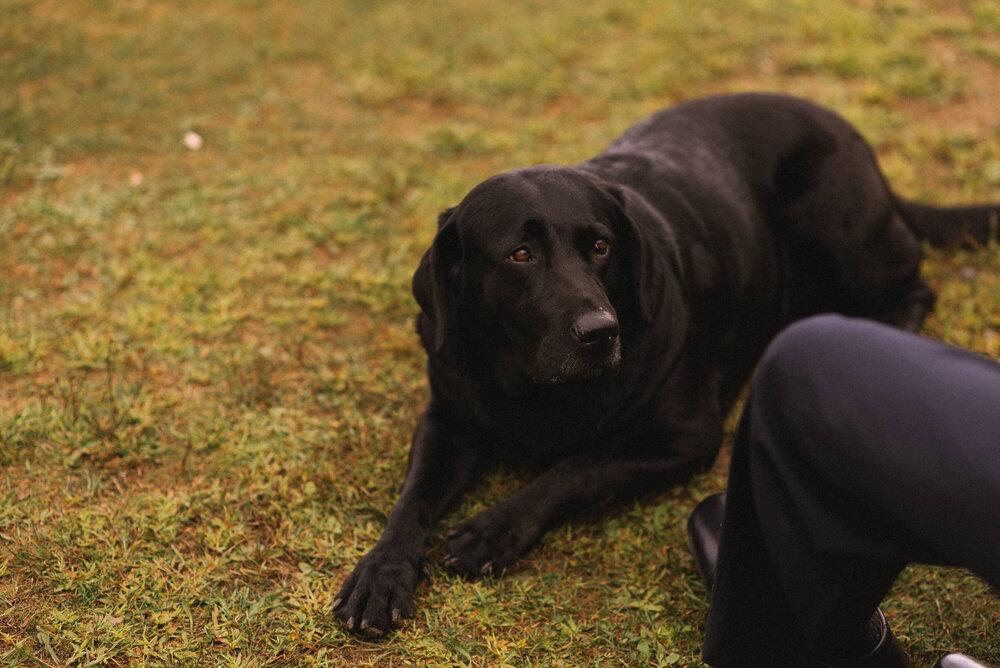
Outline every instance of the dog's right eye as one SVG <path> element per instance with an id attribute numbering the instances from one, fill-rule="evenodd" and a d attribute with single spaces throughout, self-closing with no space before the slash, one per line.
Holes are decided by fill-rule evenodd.
<path id="1" fill-rule="evenodd" d="M 530 251 L 526 248 L 521 247 L 516 250 L 508 256 L 508 259 L 514 262 L 521 263 L 530 261 L 532 258 Z"/>

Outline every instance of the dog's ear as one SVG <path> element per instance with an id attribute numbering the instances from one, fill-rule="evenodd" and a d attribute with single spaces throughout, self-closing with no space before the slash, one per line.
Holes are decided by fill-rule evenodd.
<path id="1" fill-rule="evenodd" d="M 447 331 L 452 324 L 454 307 L 457 296 L 461 262 L 461 249 L 456 225 L 451 220 L 455 207 L 443 211 L 438 218 L 438 230 L 432 245 L 423 256 L 412 280 L 412 291 L 421 309 L 433 325 L 433 335 L 424 344 L 429 346 L 428 353 L 437 354 L 443 350 Z"/>
<path id="2" fill-rule="evenodd" d="M 634 299 L 634 308 L 644 324 L 649 325 L 653 323 L 655 314 L 662 291 L 658 284 L 662 282 L 662 277 L 658 277 L 658 265 L 653 254 L 649 251 L 645 233 L 639 222 L 652 213 L 647 205 L 630 191 L 617 185 L 602 182 L 597 185 L 609 197 L 610 214 L 613 219 L 619 247 L 624 248 L 625 261 L 619 265 L 626 273 L 631 284 L 626 292 Z"/>

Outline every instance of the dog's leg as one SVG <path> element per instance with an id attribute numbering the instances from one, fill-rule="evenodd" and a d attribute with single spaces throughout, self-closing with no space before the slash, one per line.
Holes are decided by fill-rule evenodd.
<path id="1" fill-rule="evenodd" d="M 912 282 L 904 286 L 903 294 L 895 300 L 890 302 L 890 306 L 874 315 L 874 317 L 888 324 L 913 332 L 919 331 L 925 318 L 933 309 L 936 299 L 935 293 L 919 274 Z"/>
<path id="2" fill-rule="evenodd" d="M 444 565 L 471 576 L 501 571 L 513 564 L 533 547 L 548 529 L 571 516 L 608 499 L 625 498 L 656 489 L 667 489 L 682 482 L 707 465 L 705 457 L 692 458 L 675 454 L 671 457 L 623 453 L 619 456 L 592 458 L 576 457 L 558 463 L 507 499 L 459 525 L 449 533 Z"/>
<path id="3" fill-rule="evenodd" d="M 429 406 L 425 411 L 414 434 L 407 474 L 400 497 L 390 514 L 383 534 L 372 550 L 362 558 L 344 583 L 333 605 L 337 615 L 351 631 L 374 633 L 386 632 L 414 614 L 413 591 L 423 572 L 426 539 L 444 511 L 482 472 L 485 462 L 480 443 L 470 434 L 457 430 L 451 421 Z"/>
<path id="4" fill-rule="evenodd" d="M 842 127 L 837 152 L 816 155 L 808 144 L 787 159 L 779 168 L 775 177 L 777 208 L 774 215 L 791 244 L 793 254 L 807 252 L 800 256 L 794 279 L 796 285 L 818 285 L 818 291 L 802 294 L 795 315 L 807 315 L 822 310 L 834 310 L 847 314 L 880 320 L 916 332 L 934 303 L 934 293 L 920 277 L 921 243 L 897 208 L 896 200 L 889 190 L 869 146 L 851 130 Z"/>

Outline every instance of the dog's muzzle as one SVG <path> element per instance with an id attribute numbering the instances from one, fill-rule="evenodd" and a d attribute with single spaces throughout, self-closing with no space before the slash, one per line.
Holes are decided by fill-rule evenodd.
<path id="1" fill-rule="evenodd" d="M 606 310 L 597 310 L 585 313 L 576 319 L 570 329 L 569 336 L 553 341 L 554 345 L 544 350 L 534 378 L 536 382 L 547 385 L 554 385 L 603 377 L 617 372 L 621 361 L 620 327 L 615 314 Z"/>

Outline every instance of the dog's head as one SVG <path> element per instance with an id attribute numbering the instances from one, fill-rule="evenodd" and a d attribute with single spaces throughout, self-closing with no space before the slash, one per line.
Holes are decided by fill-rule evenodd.
<path id="1" fill-rule="evenodd" d="M 495 377 L 546 385 L 584 380 L 614 373 L 622 362 L 622 327 L 635 329 L 652 318 L 645 274 L 648 269 L 642 234 L 627 212 L 622 192 L 579 169 L 543 166 L 516 170 L 489 179 L 472 190 L 459 205 L 440 214 L 437 234 L 414 276 L 413 292 L 423 311 L 422 338 L 431 356 L 450 348 L 492 372 Z"/>

